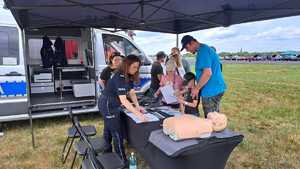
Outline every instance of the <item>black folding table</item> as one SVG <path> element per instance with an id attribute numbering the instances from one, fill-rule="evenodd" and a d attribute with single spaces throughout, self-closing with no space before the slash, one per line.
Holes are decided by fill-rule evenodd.
<path id="1" fill-rule="evenodd" d="M 129 145 L 135 149 L 139 153 L 140 153 L 150 167 L 152 169 L 224 169 L 229 156 L 233 150 L 243 139 L 243 135 L 239 135 L 229 138 L 223 138 L 221 139 L 213 137 L 204 139 L 200 139 L 198 144 L 188 148 L 187 150 L 174 157 L 168 155 L 154 145 L 148 141 L 151 132 L 162 128 L 162 124 L 163 118 L 159 121 L 153 122 L 140 123 L 138 124 L 133 120 L 129 116 L 125 116 L 126 122 L 127 138 Z"/>

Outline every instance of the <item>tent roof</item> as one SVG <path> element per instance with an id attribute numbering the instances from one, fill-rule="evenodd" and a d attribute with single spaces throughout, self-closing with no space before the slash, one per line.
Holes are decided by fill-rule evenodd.
<path id="1" fill-rule="evenodd" d="M 224 27 L 240 23 L 298 15 L 300 15 L 300 0 L 206 0 L 100 0 L 8 0 L 4 0 L 7 6 L 12 12 L 18 23 L 21 28 L 69 27 L 84 27 L 107 28 L 116 28 L 152 31 L 170 33 L 181 33 L 210 28 L 224 26 Z"/>

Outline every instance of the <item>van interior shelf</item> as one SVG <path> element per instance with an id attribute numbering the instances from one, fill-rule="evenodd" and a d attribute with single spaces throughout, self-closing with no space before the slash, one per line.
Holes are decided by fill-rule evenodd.
<path id="1" fill-rule="evenodd" d="M 95 98 L 95 80 L 90 78 L 89 73 L 89 69 L 83 65 L 71 65 L 58 67 L 44 68 L 39 65 L 29 65 L 30 89 L 30 98 L 32 107 L 36 108 L 37 110 L 42 109 L 49 107 L 57 107 L 57 108 L 65 106 L 66 104 L 70 105 L 72 104 L 83 105 L 83 106 L 87 105 L 94 104 Z"/>

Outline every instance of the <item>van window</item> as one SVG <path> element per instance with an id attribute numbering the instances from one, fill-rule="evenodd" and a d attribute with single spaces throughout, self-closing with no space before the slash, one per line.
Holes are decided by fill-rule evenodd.
<path id="1" fill-rule="evenodd" d="M 124 38 L 125 46 L 125 51 L 126 55 L 128 55 L 132 54 L 138 56 L 139 56 L 140 59 L 143 65 L 151 65 L 151 61 L 147 59 L 147 57 L 139 50 L 128 40 Z"/>
<path id="2" fill-rule="evenodd" d="M 7 32 L 0 32 L 0 52 L 1 56 L 8 56 L 9 54 L 8 50 L 9 36 Z"/>
<path id="3" fill-rule="evenodd" d="M 103 34 L 104 47 L 105 59 L 106 63 L 109 63 L 109 59 L 110 59 L 114 52 L 118 52 L 125 56 L 132 54 L 139 56 L 143 64 L 148 64 L 148 61 L 151 65 L 151 61 L 150 61 L 143 55 L 141 51 L 128 40 L 125 38 L 115 35 L 107 34 Z"/>
<path id="4" fill-rule="evenodd" d="M 17 65 L 19 62 L 19 36 L 17 28 L 13 27 L 10 27 L 0 26 L 0 65 Z"/>
<path id="5" fill-rule="evenodd" d="M 42 41 L 43 43 L 42 39 L 29 39 L 28 41 L 29 51 L 29 55 L 30 59 L 29 63 L 32 64 L 38 64 L 38 65 L 42 63 L 41 61 L 41 57 L 40 52 L 42 45 Z"/>
<path id="6" fill-rule="evenodd" d="M 130 55 L 131 54 L 139 56 L 141 53 L 129 40 L 125 39 L 124 38 L 125 46 L 125 51 L 126 55 Z"/>
<path id="7" fill-rule="evenodd" d="M 119 52 L 121 55 L 125 55 L 125 51 L 123 38 L 119 36 L 107 34 L 103 34 L 103 40 L 105 57 L 105 61 L 108 65 L 110 59 L 115 52 Z"/>

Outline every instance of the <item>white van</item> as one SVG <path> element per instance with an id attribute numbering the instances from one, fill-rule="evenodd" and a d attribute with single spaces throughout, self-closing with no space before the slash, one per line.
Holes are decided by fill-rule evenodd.
<path id="1" fill-rule="evenodd" d="M 140 70 L 141 78 L 141 83 L 135 87 L 140 94 L 146 92 L 150 85 L 150 78 L 151 60 L 145 54 L 131 39 L 124 35 L 102 30 L 93 29 L 71 28 L 54 28 L 25 30 L 21 33 L 17 26 L 7 25 L 0 24 L 0 109 L 0 122 L 7 121 L 21 120 L 29 118 L 29 111 L 31 111 L 33 118 L 38 118 L 65 115 L 67 114 L 66 107 L 72 107 L 75 113 L 98 112 L 97 102 L 99 87 L 97 84 L 98 76 L 102 69 L 107 66 L 107 60 L 113 52 L 119 52 L 123 55 L 135 54 L 141 58 L 143 64 Z M 46 35 L 54 43 L 59 36 L 64 42 L 66 65 L 44 66 L 44 62 L 41 58 L 42 38 Z"/>

